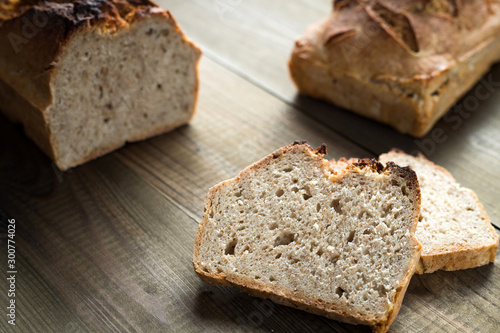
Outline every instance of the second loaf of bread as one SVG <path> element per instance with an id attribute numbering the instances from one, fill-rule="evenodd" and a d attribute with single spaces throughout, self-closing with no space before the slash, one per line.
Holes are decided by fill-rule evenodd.
<path id="1" fill-rule="evenodd" d="M 447 110 L 488 71 L 492 64 L 500 59 L 500 0 L 451 1 L 447 0 L 376 0 L 344 0 L 334 2 L 334 11 L 327 19 L 308 28 L 305 34 L 297 40 L 289 64 L 291 75 L 300 93 L 323 99 L 341 107 L 390 125 L 399 131 L 418 137 L 424 136 Z M 482 95 L 487 94 L 490 87 L 484 87 Z"/>

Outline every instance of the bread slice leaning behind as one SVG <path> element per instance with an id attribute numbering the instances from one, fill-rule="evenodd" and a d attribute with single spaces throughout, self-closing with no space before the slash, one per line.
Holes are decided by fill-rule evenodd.
<path id="1" fill-rule="evenodd" d="M 322 158 L 327 148 L 323 146 L 315 150 L 303 142 L 296 142 L 280 149 L 245 169 L 233 179 L 221 183 L 210 189 L 206 199 L 204 215 L 196 237 L 193 260 L 195 270 L 202 280 L 209 283 L 236 287 L 258 297 L 269 298 L 275 302 L 352 324 L 370 325 L 375 332 L 385 332 L 396 317 L 422 248 L 414 236 L 420 205 L 420 192 L 415 173 L 409 169 L 390 164 L 385 167 L 374 160 L 366 160 L 348 166 L 348 171 L 337 175 L 329 169 L 328 162 Z"/>
<path id="2" fill-rule="evenodd" d="M 22 123 L 27 134 L 63 171 L 116 149 L 128 142 L 140 140 L 166 132 L 187 123 L 194 114 L 198 88 L 197 66 L 201 52 L 182 32 L 171 13 L 148 0 L 48 0 L 0 0 L 0 100 L 6 100 L 0 108 L 12 121 Z"/>
<path id="3" fill-rule="evenodd" d="M 380 162 L 385 163 L 391 161 L 402 166 L 410 166 L 417 174 L 420 184 L 422 200 L 421 213 L 416 233 L 417 238 L 422 244 L 422 252 L 420 261 L 417 267 L 416 273 L 430 273 L 440 269 L 450 271 L 471 268 L 487 264 L 494 261 L 499 243 L 499 238 L 492 225 L 483 207 L 479 202 L 475 193 L 471 190 L 460 186 L 449 172 L 443 168 L 432 163 L 423 156 L 414 157 L 396 150 L 380 156 Z"/>

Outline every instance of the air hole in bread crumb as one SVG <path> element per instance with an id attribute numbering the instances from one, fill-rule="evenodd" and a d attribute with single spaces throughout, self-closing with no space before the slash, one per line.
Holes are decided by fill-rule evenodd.
<path id="1" fill-rule="evenodd" d="M 399 184 L 397 180 L 396 179 L 392 179 L 391 182 L 392 185 L 395 186 L 399 186 Z"/>
<path id="2" fill-rule="evenodd" d="M 290 232 L 282 232 L 275 240 L 274 244 L 275 248 L 277 246 L 284 246 L 288 245 L 293 242 L 295 238 L 295 234 L 294 234 Z"/>
<path id="3" fill-rule="evenodd" d="M 237 244 L 237 239 L 233 239 L 231 242 L 226 245 L 225 251 L 225 255 L 234 255 L 235 251 L 235 248 Z"/>
<path id="4" fill-rule="evenodd" d="M 322 247 L 320 247 L 316 253 L 318 256 L 322 256 L 324 253 L 324 251 Z"/>
<path id="5" fill-rule="evenodd" d="M 363 231 L 363 235 L 368 235 L 372 233 L 372 230 L 370 229 L 366 229 Z"/>
<path id="6" fill-rule="evenodd" d="M 346 294 L 343 288 L 339 287 L 337 287 L 335 291 L 335 292 L 338 296 L 340 298 L 344 296 Z"/>
<path id="7" fill-rule="evenodd" d="M 319 212 L 320 212 L 321 208 L 321 204 L 319 203 L 317 203 L 316 207 L 316 211 Z"/>
<path id="8" fill-rule="evenodd" d="M 283 170 L 283 171 L 289 173 L 287 172 L 291 172 L 293 169 L 293 167 L 288 167 Z"/>
<path id="9" fill-rule="evenodd" d="M 331 264 L 334 264 L 332 265 L 336 264 L 340 257 L 340 255 L 338 254 L 336 254 L 332 256 L 331 260 Z"/>
<path id="10" fill-rule="evenodd" d="M 237 197 L 241 197 L 242 195 L 243 190 L 240 190 L 240 191 L 233 194 Z"/>
<path id="11" fill-rule="evenodd" d="M 311 198 L 312 196 L 310 189 L 308 185 L 305 185 L 303 189 L 304 189 L 305 193 L 303 195 L 304 200 L 307 200 Z"/>
<path id="12" fill-rule="evenodd" d="M 162 89 L 162 84 L 158 83 L 157 85 L 157 89 Z"/>
<path id="13" fill-rule="evenodd" d="M 254 278 L 257 280 L 261 278 L 260 276 L 255 276 Z"/>
<path id="14" fill-rule="evenodd" d="M 421 222 L 422 222 L 424 218 L 423 215 L 420 215 L 418 221 Z"/>
<path id="15" fill-rule="evenodd" d="M 385 205 L 383 209 L 383 213 L 384 213 L 382 217 L 386 217 L 392 210 L 393 209 L 393 205 L 392 203 L 388 205 Z"/>
<path id="16" fill-rule="evenodd" d="M 275 257 L 275 259 L 277 259 L 281 258 L 282 254 L 283 253 L 278 253 Z"/>
<path id="17" fill-rule="evenodd" d="M 468 207 L 467 206 L 466 211 L 473 211 L 474 209 L 470 207 Z"/>
<path id="18" fill-rule="evenodd" d="M 270 230 L 274 230 L 278 228 L 278 223 L 276 222 L 274 222 L 270 224 L 269 228 Z"/>
<path id="19" fill-rule="evenodd" d="M 284 192 L 284 190 L 282 189 L 278 189 L 276 192 L 276 196 L 279 197 L 283 196 Z"/>
<path id="20" fill-rule="evenodd" d="M 377 291 L 380 297 L 384 297 L 387 293 L 387 289 L 382 285 L 381 285 L 377 287 Z"/>
<path id="21" fill-rule="evenodd" d="M 401 190 L 402 188 L 402 194 L 406 196 L 407 194 L 407 190 L 406 186 L 402 186 Z"/>
<path id="22" fill-rule="evenodd" d="M 293 181 L 293 183 L 297 183 L 298 181 L 299 180 L 295 178 L 291 181 Z"/>
<path id="23" fill-rule="evenodd" d="M 250 251 L 250 249 L 248 245 L 245 245 L 242 250 L 242 252 L 248 251 L 250 253 L 253 251 Z"/>
<path id="24" fill-rule="evenodd" d="M 277 280 L 273 277 L 275 276 L 270 276 L 269 279 L 270 282 L 273 282 Z"/>
<path id="25" fill-rule="evenodd" d="M 296 193 L 300 190 L 298 188 L 294 186 L 292 189 L 293 192 Z"/>
<path id="26" fill-rule="evenodd" d="M 342 210 L 340 202 L 340 199 L 334 199 L 331 203 L 331 205 L 330 206 L 337 212 L 335 213 L 342 214 Z"/>
<path id="27" fill-rule="evenodd" d="M 103 121 L 104 123 L 108 123 L 110 119 L 108 118 L 104 118 Z"/>
<path id="28" fill-rule="evenodd" d="M 348 239 L 347 237 L 347 242 L 352 242 L 354 238 L 355 234 L 355 232 L 353 229 L 349 234 Z"/>
<path id="29" fill-rule="evenodd" d="M 299 262 L 300 260 L 296 258 L 290 257 L 289 259 L 289 263 L 291 264 L 295 264 Z"/>

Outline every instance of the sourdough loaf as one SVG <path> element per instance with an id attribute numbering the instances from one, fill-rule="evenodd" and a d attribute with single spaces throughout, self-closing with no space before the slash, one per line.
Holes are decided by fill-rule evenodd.
<path id="1" fill-rule="evenodd" d="M 494 261 L 499 243 L 499 238 L 492 225 L 483 207 L 479 202 L 475 193 L 471 190 L 460 186 L 449 172 L 443 168 L 432 163 L 423 156 L 414 157 L 396 150 L 380 156 L 380 162 L 385 163 L 391 161 L 401 166 L 410 166 L 417 174 L 421 190 L 421 213 L 417 227 L 416 236 L 422 245 L 421 259 L 417 267 L 416 273 L 429 273 L 438 270 L 455 270 L 471 268 L 487 264 Z"/>
<path id="2" fill-rule="evenodd" d="M 322 158 L 326 151 L 323 146 L 315 150 L 303 143 L 297 142 L 275 152 L 245 169 L 235 178 L 221 183 L 210 189 L 206 199 L 204 215 L 196 237 L 193 259 L 194 269 L 201 279 L 209 283 L 236 287 L 258 297 L 268 298 L 276 302 L 353 324 L 370 325 L 374 331 L 385 332 L 397 315 L 405 292 L 418 260 L 421 246 L 414 237 L 420 205 L 420 191 L 414 171 L 390 163 L 385 167 L 374 160 L 367 160 L 347 166 L 347 171 L 337 174 L 329 170 L 328 162 Z"/>
<path id="3" fill-rule="evenodd" d="M 308 28 L 305 34 L 297 40 L 289 64 L 290 74 L 300 93 L 323 99 L 339 106 L 390 125 L 399 131 L 418 137 L 425 135 L 446 111 L 489 70 L 492 64 L 500 59 L 500 0 L 472 0 L 468 1 L 434 0 L 343 0 L 334 2 L 334 10 L 327 19 Z M 492 87 L 485 86 L 478 92 L 482 98 L 489 94 Z"/>
<path id="4" fill-rule="evenodd" d="M 197 66 L 201 51 L 185 37 L 170 12 L 163 10 L 150 0 L 51 0 L 5 0 L 0 2 L 0 99 L 6 101 L 0 108 L 11 120 L 22 123 L 27 134 L 62 170 L 75 166 L 120 147 L 126 142 L 139 140 L 165 132 L 188 122 L 194 113 L 198 87 Z"/>

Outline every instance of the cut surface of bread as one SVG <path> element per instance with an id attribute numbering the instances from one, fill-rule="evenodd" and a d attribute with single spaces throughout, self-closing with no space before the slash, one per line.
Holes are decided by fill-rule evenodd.
<path id="1" fill-rule="evenodd" d="M 256 296 L 270 299 L 276 302 L 353 324 L 370 325 L 374 331 L 385 332 L 398 313 L 405 292 L 418 260 L 421 246 L 414 236 L 420 205 L 420 196 L 418 182 L 413 171 L 390 164 L 385 167 L 374 160 L 366 160 L 348 166 L 348 171 L 338 174 L 330 171 L 328 162 L 322 158 L 326 150 L 321 147 L 315 150 L 300 141 L 277 151 L 242 171 L 237 177 L 219 184 L 210 189 L 206 201 L 204 215 L 197 234 L 193 258 L 194 269 L 201 279 L 209 283 L 236 287 Z"/>
<path id="2" fill-rule="evenodd" d="M 109 152 L 129 142 L 144 139 L 167 131 L 187 123 L 194 114 L 198 88 L 197 64 L 200 57 L 200 50 L 185 37 L 170 12 L 164 11 L 148 0 L 127 1 L 123 0 L 91 1 L 10 1 L 0 8 L 0 43 L 3 51 L 0 57 L 0 80 L 5 89 L 0 89 L 0 93 L 8 89 L 15 93 L 16 98 L 7 109 L 0 107 L 14 121 L 23 123 L 27 134 L 64 170 Z M 20 44 L 12 44 L 12 36 L 22 36 L 22 21 L 41 21 L 37 37 Z M 22 106 L 29 103 L 30 108 Z"/>
<path id="3" fill-rule="evenodd" d="M 465 1 L 431 0 L 343 0 L 334 2 L 334 9 L 328 18 L 309 27 L 303 36 L 297 39 L 289 63 L 290 74 L 300 93 L 325 100 L 341 107 L 389 125 L 404 133 L 419 137 L 425 135 L 449 108 L 453 105 L 488 72 L 492 65 L 500 60 L 500 0 L 471 0 Z"/>
<path id="4" fill-rule="evenodd" d="M 417 157 L 412 156 L 400 151 L 394 150 L 386 154 L 381 155 L 379 159 L 383 164 L 391 161 L 401 166 L 409 166 L 416 172 L 421 190 L 421 212 L 416 233 L 417 239 L 422 243 L 422 252 L 420 261 L 417 267 L 416 273 L 429 273 L 439 270 L 457 270 L 471 268 L 487 264 L 494 261 L 499 242 L 499 238 L 492 225 L 483 207 L 479 202 L 477 196 L 472 190 L 460 186 L 449 172 L 443 168 L 434 164 L 421 155 Z"/>

